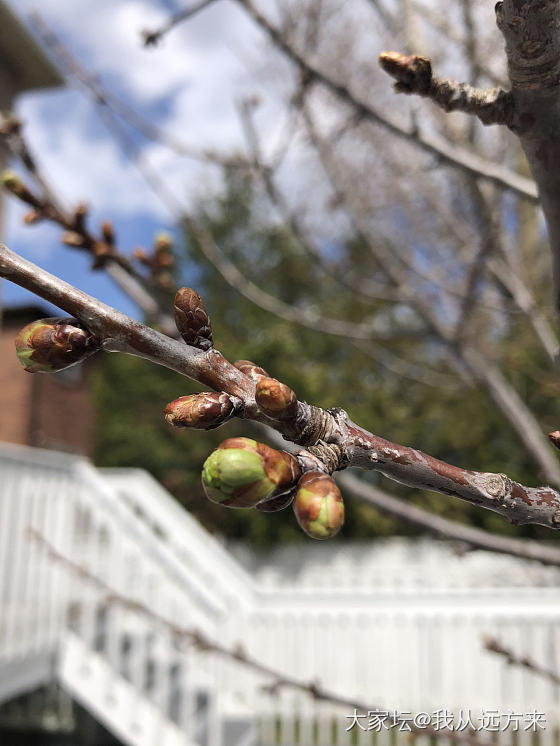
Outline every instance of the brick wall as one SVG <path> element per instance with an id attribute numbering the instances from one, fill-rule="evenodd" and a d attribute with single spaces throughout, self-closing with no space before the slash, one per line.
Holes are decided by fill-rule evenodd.
<path id="1" fill-rule="evenodd" d="M 73 452 L 91 456 L 93 451 L 93 439 L 95 420 L 95 413 L 89 394 L 89 378 L 95 359 L 56 374 L 31 374 L 23 370 L 16 358 L 14 347 L 14 337 L 23 326 L 33 320 L 50 315 L 45 310 L 34 306 L 5 309 L 0 335 L 0 440 L 21 444 Z"/>

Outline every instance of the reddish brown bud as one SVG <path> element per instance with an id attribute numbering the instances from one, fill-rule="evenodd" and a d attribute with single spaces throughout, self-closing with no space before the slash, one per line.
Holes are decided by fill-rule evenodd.
<path id="1" fill-rule="evenodd" d="M 548 436 L 551 442 L 556 448 L 560 449 L 560 430 L 557 430 L 552 432 L 548 434 Z"/>
<path id="2" fill-rule="evenodd" d="M 89 333 L 75 318 L 46 318 L 31 323 L 25 326 L 18 334 L 15 341 L 16 351 L 19 361 L 28 372 L 54 372 L 63 370 L 76 364 L 97 351 L 98 346 Z"/>
<path id="3" fill-rule="evenodd" d="M 184 286 L 177 291 L 174 304 L 175 320 L 179 332 L 186 343 L 203 350 L 209 350 L 213 345 L 210 320 L 200 296 L 195 290 Z"/>
<path id="4" fill-rule="evenodd" d="M 187 396 L 180 397 L 168 404 L 165 409 L 165 418 L 168 423 L 174 426 L 208 430 L 219 427 L 232 417 L 235 411 L 235 407 L 230 396 L 223 392 L 206 392 Z"/>
<path id="5" fill-rule="evenodd" d="M 297 398 L 295 394 L 288 386 L 273 378 L 268 377 L 259 379 L 256 386 L 255 398 L 258 405 L 262 412 L 273 419 L 284 420 L 289 419 L 294 417 L 297 411 Z"/>
<path id="6" fill-rule="evenodd" d="M 240 371 L 255 382 L 257 382 L 264 377 L 268 377 L 268 373 L 262 368 L 250 361 L 246 360 L 237 360 L 232 364 Z"/>
<path id="7" fill-rule="evenodd" d="M 328 474 L 317 472 L 307 472 L 299 481 L 293 506 L 297 521 L 303 530 L 311 537 L 317 539 L 328 539 L 337 534 L 344 522 L 344 505 L 340 491 L 332 478 Z"/>
<path id="8" fill-rule="evenodd" d="M 397 82 L 395 87 L 400 92 L 427 94 L 431 86 L 432 78 L 431 62 L 428 58 L 415 55 L 408 56 L 397 52 L 385 52 L 380 55 L 379 62 L 382 69 L 394 78 Z"/>
<path id="9" fill-rule="evenodd" d="M 204 465 L 202 476 L 203 486 L 208 497 L 213 501 L 229 507 L 243 508 L 252 507 L 264 501 L 284 495 L 296 484 L 300 474 L 300 469 L 296 458 L 287 452 L 276 450 L 248 438 L 240 438 L 227 439 L 209 456 Z"/>

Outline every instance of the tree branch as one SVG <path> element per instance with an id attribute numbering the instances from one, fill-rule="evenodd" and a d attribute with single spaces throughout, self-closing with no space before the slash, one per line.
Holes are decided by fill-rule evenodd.
<path id="1" fill-rule="evenodd" d="M 414 55 L 406 55 L 396 52 L 387 52 L 380 55 L 380 66 L 397 81 L 394 86 L 397 93 L 416 94 L 430 99 L 446 112 L 459 111 L 477 116 L 484 125 L 511 123 L 513 102 L 511 93 L 497 88 L 485 90 L 444 78 L 433 76 L 430 58 Z"/>
<path id="2" fill-rule="evenodd" d="M 432 534 L 461 542 L 473 548 L 502 553 L 524 559 L 533 560 L 549 565 L 560 566 L 560 549 L 544 543 L 498 535 L 436 515 L 415 505 L 395 497 L 350 473 L 343 473 L 337 476 L 337 481 L 345 493 L 382 511 L 428 531 Z"/>
<path id="3" fill-rule="evenodd" d="M 231 648 L 211 639 L 198 629 L 183 627 L 165 617 L 157 611 L 136 599 L 122 594 L 83 566 L 78 564 L 60 552 L 41 534 L 32 529 L 29 532 L 31 538 L 44 548 L 49 558 L 86 582 L 102 595 L 104 604 L 115 604 L 136 614 L 149 621 L 168 633 L 177 641 L 188 641 L 197 649 L 222 657 L 254 672 L 272 680 L 264 689 L 272 694 L 282 689 L 293 689 L 308 695 L 312 699 L 330 703 L 366 715 L 373 711 L 378 712 L 381 720 L 390 719 L 386 708 L 379 708 L 333 692 L 312 681 L 307 681 L 287 675 L 249 655 L 244 649 L 242 643 Z M 409 718 L 404 719 L 397 713 L 391 713 L 391 724 L 405 723 L 410 731 L 420 736 L 436 738 L 442 736 L 442 731 L 430 726 L 421 728 L 411 723 Z M 466 732 L 445 730 L 445 738 L 452 742 L 472 746 L 491 746 L 490 742 L 482 740 Z"/>
<path id="4" fill-rule="evenodd" d="M 265 32 L 273 42 L 296 66 L 306 79 L 319 81 L 341 101 L 352 107 L 361 117 L 378 125 L 399 138 L 413 142 L 423 150 L 437 157 L 444 163 L 489 180 L 503 188 L 513 191 L 524 198 L 534 202 L 538 200 L 535 184 L 530 180 L 503 167 L 455 145 L 451 145 L 438 136 L 421 133 L 416 127 L 409 129 L 394 121 L 352 92 L 348 87 L 332 78 L 307 61 L 283 35 L 266 18 L 250 0 L 236 0 Z"/>
<path id="5" fill-rule="evenodd" d="M 203 351 L 169 338 L 135 321 L 48 273 L 0 245 L 0 275 L 35 293 L 74 316 L 84 325 L 102 349 L 135 355 L 172 369 L 199 382 L 235 397 L 237 416 L 270 425 L 288 440 L 310 446 L 300 457 L 304 472 L 319 468 L 330 473 L 350 466 L 379 471 L 391 479 L 409 486 L 448 494 L 498 513 L 517 524 L 534 523 L 556 529 L 560 528 L 560 494 L 549 487 L 526 487 L 501 474 L 472 471 L 448 464 L 418 450 L 392 443 L 361 428 L 352 422 L 344 410 L 336 409 L 325 411 L 298 401 L 293 417 L 285 421 L 268 417 L 261 410 L 255 400 L 255 382 L 230 363 L 214 348 Z"/>

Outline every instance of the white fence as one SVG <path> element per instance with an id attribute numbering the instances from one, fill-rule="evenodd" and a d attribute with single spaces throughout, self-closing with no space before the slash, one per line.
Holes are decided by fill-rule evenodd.
<path id="1" fill-rule="evenodd" d="M 335 542 L 283 549 L 264 559 L 240 549 L 241 562 L 205 531 L 144 472 L 137 470 L 97 470 L 80 458 L 11 446 L 0 446 L 0 702 L 55 679 L 126 744 L 177 744 L 234 745 L 390 743 L 395 737 L 392 731 L 368 729 L 367 719 L 347 733 L 352 712 L 315 701 L 303 693 L 281 688 L 274 697 L 262 690 L 266 677 L 179 641 L 169 628 L 138 612 L 115 603 L 91 581 L 50 558 L 48 548 L 30 537 L 29 528 L 44 537 L 56 550 L 125 597 L 137 600 L 179 627 L 196 628 L 215 641 L 233 647 L 240 644 L 249 655 L 285 674 L 316 682 L 338 694 L 375 707 L 418 714 L 446 708 L 454 714 L 471 710 L 474 723 L 484 710 L 522 715 L 514 741 L 530 743 L 535 737 L 524 718 L 532 709 L 545 714 L 547 730 L 537 729 L 540 743 L 556 744 L 559 715 L 559 688 L 533 672 L 511 666 L 483 649 L 483 636 L 490 635 L 549 669 L 560 669 L 560 574 L 556 569 L 484 552 L 459 555 L 443 543 L 396 540 L 356 546 Z"/>

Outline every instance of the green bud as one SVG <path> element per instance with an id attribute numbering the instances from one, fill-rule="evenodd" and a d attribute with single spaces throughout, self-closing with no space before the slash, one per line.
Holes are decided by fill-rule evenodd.
<path id="1" fill-rule="evenodd" d="M 331 538 L 337 534 L 344 522 L 344 506 L 340 490 L 332 478 L 328 475 L 318 471 L 306 473 L 300 480 L 293 505 L 296 518 L 300 526 L 310 537 L 321 540 Z"/>
<path id="2" fill-rule="evenodd" d="M 24 185 L 19 177 L 14 171 L 8 170 L 4 170 L 0 175 L 0 181 L 3 187 L 12 193 L 18 196 L 21 194 L 24 189 Z"/>
<path id="3" fill-rule="evenodd" d="M 55 372 L 63 370 L 76 364 L 95 352 L 98 348 L 90 334 L 76 319 L 68 318 L 47 318 L 27 324 L 18 334 L 15 339 L 16 353 L 19 361 L 27 372 Z"/>
<path id="4" fill-rule="evenodd" d="M 210 455 L 203 466 L 202 477 L 202 484 L 209 499 L 225 506 L 242 508 L 252 507 L 278 494 L 285 493 L 288 488 L 296 483 L 300 473 L 297 461 L 292 455 L 282 451 L 277 451 L 263 444 L 248 438 L 232 438 L 225 441 Z"/>

